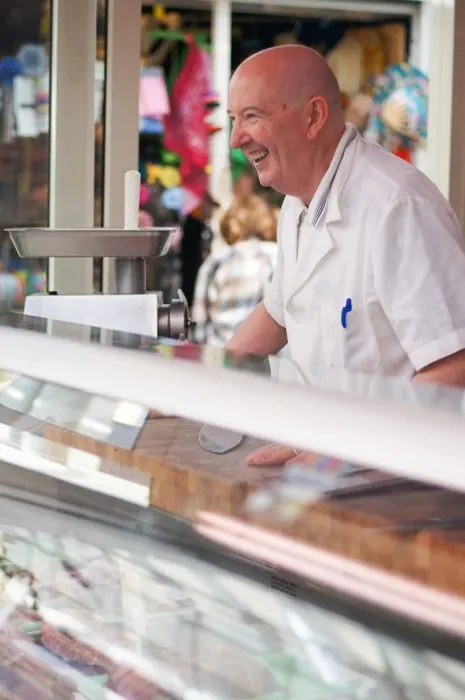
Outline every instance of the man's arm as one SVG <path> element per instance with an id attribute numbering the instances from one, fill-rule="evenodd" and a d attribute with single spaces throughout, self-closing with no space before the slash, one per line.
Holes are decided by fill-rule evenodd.
<path id="1" fill-rule="evenodd" d="M 237 356 L 254 355 L 263 357 L 276 354 L 287 344 L 287 336 L 285 328 L 278 324 L 267 311 L 263 302 L 261 302 L 240 327 L 233 337 L 226 346 L 226 350 Z"/>
<path id="2" fill-rule="evenodd" d="M 427 382 L 463 388 L 465 388 L 465 350 L 461 350 L 426 367 L 418 372 L 414 377 L 414 381 Z"/>
<path id="3" fill-rule="evenodd" d="M 458 222 L 450 207 L 436 195 L 429 198 L 405 196 L 396 200 L 373 238 L 372 259 L 375 286 L 383 309 L 414 368 L 415 380 L 460 386 L 464 384 L 465 316 L 465 246 Z"/>
<path id="4" fill-rule="evenodd" d="M 278 227 L 278 247 L 276 264 L 273 276 L 265 296 L 264 301 L 260 303 L 241 326 L 226 346 L 226 350 L 238 356 L 253 355 L 264 357 L 277 354 L 287 343 L 283 302 L 283 285 L 284 265 L 282 245 L 282 237 L 283 215 L 285 211 L 286 202 L 285 200 L 280 216 Z"/>

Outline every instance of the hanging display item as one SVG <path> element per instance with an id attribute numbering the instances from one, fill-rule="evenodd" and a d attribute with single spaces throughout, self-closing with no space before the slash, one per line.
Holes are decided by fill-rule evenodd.
<path id="1" fill-rule="evenodd" d="M 179 169 L 170 165 L 147 163 L 145 167 L 146 173 L 146 183 L 150 186 L 160 183 L 165 188 L 179 187 L 181 184 L 181 175 Z"/>
<path id="2" fill-rule="evenodd" d="M 163 133 L 163 118 L 170 113 L 169 99 L 162 67 L 158 66 L 155 66 L 141 69 L 139 88 L 139 109 L 140 129 L 140 133 L 159 134 Z"/>
<path id="3" fill-rule="evenodd" d="M 349 36 L 345 36 L 341 42 L 327 55 L 326 59 L 328 64 L 334 73 L 338 81 L 341 93 L 348 96 L 352 96 L 358 93 L 362 84 L 363 64 L 363 48 L 360 42 L 356 38 Z"/>
<path id="4" fill-rule="evenodd" d="M 164 146 L 180 156 L 181 164 L 182 189 L 184 194 L 183 213 L 190 213 L 198 206 L 207 190 L 208 184 L 207 168 L 209 161 L 209 127 L 205 120 L 206 114 L 204 96 L 211 91 L 211 67 L 209 54 L 192 40 L 188 44 L 187 56 L 173 87 L 170 98 L 171 112 L 165 119 Z"/>
<path id="5" fill-rule="evenodd" d="M 407 29 L 404 23 L 399 22 L 367 27 L 352 27 L 344 32 L 342 38 L 336 45 L 325 57 L 336 76 L 343 96 L 343 109 L 348 108 L 353 98 L 360 94 L 371 93 L 377 76 L 382 74 L 392 65 L 400 64 L 405 60 L 407 49 Z"/>
<path id="6" fill-rule="evenodd" d="M 203 95 L 203 99 L 206 112 L 204 119 L 209 135 L 211 136 L 221 131 L 223 127 L 217 123 L 215 111 L 220 105 L 220 101 L 218 93 L 212 89 Z"/>
<path id="7" fill-rule="evenodd" d="M 387 148 L 392 152 L 406 160 L 411 161 L 416 148 L 424 146 L 427 137 L 428 79 L 420 70 L 406 63 L 402 63 L 392 66 L 376 78 L 372 96 L 372 110 L 366 132 L 365 137 Z"/>

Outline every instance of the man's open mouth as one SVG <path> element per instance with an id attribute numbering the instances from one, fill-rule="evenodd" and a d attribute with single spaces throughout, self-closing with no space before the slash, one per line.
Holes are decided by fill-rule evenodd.
<path id="1" fill-rule="evenodd" d="M 251 163 L 255 166 L 262 162 L 268 155 L 270 153 L 265 149 L 261 150 L 263 151 L 258 151 L 251 154 L 250 153 L 248 157 Z"/>

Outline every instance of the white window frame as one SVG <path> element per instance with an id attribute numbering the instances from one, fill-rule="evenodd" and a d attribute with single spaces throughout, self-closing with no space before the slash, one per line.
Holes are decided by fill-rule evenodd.
<path id="1" fill-rule="evenodd" d="M 54 0 L 52 4 L 52 37 L 50 115 L 50 167 L 49 212 L 50 226 L 54 228 L 94 227 L 95 137 L 94 112 L 97 0 Z M 93 261 L 89 258 L 50 258 L 49 263 L 48 288 L 62 294 L 93 293 Z"/>

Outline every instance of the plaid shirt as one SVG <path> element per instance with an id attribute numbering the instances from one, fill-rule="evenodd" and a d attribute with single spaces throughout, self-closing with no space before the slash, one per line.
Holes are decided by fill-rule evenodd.
<path id="1" fill-rule="evenodd" d="M 198 343 L 224 346 L 242 323 L 264 297 L 275 267 L 277 252 L 277 244 L 252 238 L 219 250 L 208 257 L 200 268 L 197 279 L 193 307 L 192 316 L 197 325 L 194 330 L 194 338 Z"/>

